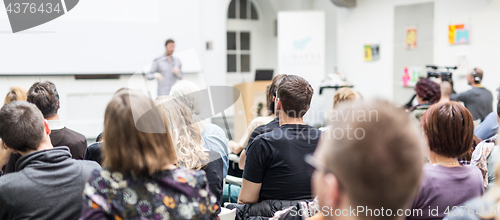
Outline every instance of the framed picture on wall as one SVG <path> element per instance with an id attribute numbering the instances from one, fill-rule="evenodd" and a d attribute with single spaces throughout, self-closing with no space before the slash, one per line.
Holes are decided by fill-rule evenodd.
<path id="1" fill-rule="evenodd" d="M 468 24 L 458 24 L 454 25 L 449 25 L 449 44 L 455 45 L 456 44 L 468 44 L 470 41 L 470 37 L 469 39 L 470 33 L 470 25 Z"/>
<path id="2" fill-rule="evenodd" d="M 364 46 L 364 60 L 367 61 L 375 61 L 380 59 L 380 48 L 379 44 L 370 44 Z"/>
<path id="3" fill-rule="evenodd" d="M 413 49 L 417 48 L 417 28 L 415 27 L 408 27 L 407 29 L 406 27 L 405 45 L 406 49 Z"/>

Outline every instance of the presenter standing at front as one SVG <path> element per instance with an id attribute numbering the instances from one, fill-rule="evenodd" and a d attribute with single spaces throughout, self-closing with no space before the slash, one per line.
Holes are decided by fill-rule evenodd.
<path id="1" fill-rule="evenodd" d="M 175 43 L 172 39 L 168 39 L 165 44 L 165 48 L 166 50 L 165 54 L 155 59 L 152 65 L 151 71 L 147 74 L 147 78 L 150 80 L 154 79 L 158 80 L 158 96 L 163 95 L 169 95 L 171 89 L 175 83 L 183 77 L 183 74 L 181 70 L 181 65 L 180 60 L 172 56 L 175 48 Z"/>

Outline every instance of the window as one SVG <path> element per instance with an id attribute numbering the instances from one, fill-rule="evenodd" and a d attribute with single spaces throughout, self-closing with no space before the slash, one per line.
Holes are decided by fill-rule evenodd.
<path id="1" fill-rule="evenodd" d="M 239 32 L 227 31 L 227 73 L 245 72 L 251 72 L 251 59 L 250 52 L 251 46 L 250 42 L 251 37 L 250 32 Z"/>
<path id="2" fill-rule="evenodd" d="M 232 0 L 230 3 L 228 10 L 228 18 L 231 19 L 240 19 L 245 20 L 249 19 L 252 20 L 258 20 L 258 14 L 254 4 L 253 4 L 252 0 Z"/>

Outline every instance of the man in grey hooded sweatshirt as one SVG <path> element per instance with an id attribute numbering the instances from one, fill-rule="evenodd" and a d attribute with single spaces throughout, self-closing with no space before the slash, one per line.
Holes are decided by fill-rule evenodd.
<path id="1" fill-rule="evenodd" d="M 71 159 L 69 147 L 53 147 L 49 138 L 50 130 L 47 122 L 38 108 L 33 104 L 17 101 L 4 105 L 0 111 L 0 137 L 2 141 L 0 148 L 0 167 L 8 161 L 8 155 L 13 152 L 18 152 L 23 156 L 16 162 L 16 172 L 0 176 L 0 219 L 78 219 L 81 213 L 82 195 L 86 180 L 94 169 L 101 169 L 96 162 Z"/>

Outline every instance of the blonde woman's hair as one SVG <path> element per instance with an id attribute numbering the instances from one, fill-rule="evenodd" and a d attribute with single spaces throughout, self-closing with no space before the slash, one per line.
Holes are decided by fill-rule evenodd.
<path id="1" fill-rule="evenodd" d="M 353 100 L 360 99 L 361 97 L 358 93 L 353 90 L 349 88 L 340 88 L 339 91 L 338 89 L 334 95 L 334 107 L 343 102 Z"/>
<path id="2" fill-rule="evenodd" d="M 13 101 L 26 101 L 27 99 L 27 91 L 25 88 L 18 86 L 14 86 L 10 88 L 10 90 L 7 94 L 4 101 L 4 105 Z"/>
<path id="3" fill-rule="evenodd" d="M 201 120 L 199 116 L 202 113 L 203 101 L 202 95 L 200 91 L 201 89 L 194 83 L 190 81 L 185 80 L 181 80 L 176 82 L 173 86 L 169 95 L 177 100 L 182 102 L 186 106 L 189 108 L 192 113 L 192 117 L 195 122 L 200 122 Z M 197 123 L 202 131 L 205 129 L 203 123 Z"/>
<path id="4" fill-rule="evenodd" d="M 165 126 L 168 126 L 162 123 L 162 113 L 157 109 L 151 109 L 152 101 L 143 93 L 133 90 L 123 90 L 115 94 L 105 110 L 103 139 L 106 140 L 103 144 L 103 151 L 104 157 L 103 166 L 111 170 L 119 171 L 125 174 L 131 174 L 145 177 L 162 170 L 168 165 L 173 164 L 177 161 L 175 150 L 171 137 Z M 134 116 L 136 116 L 137 121 L 134 121 Z"/>
<path id="5" fill-rule="evenodd" d="M 180 166 L 192 169 L 201 169 L 208 161 L 208 153 L 204 152 L 202 141 L 202 133 L 198 123 L 195 122 L 192 116 L 193 115 L 190 108 L 186 106 L 183 102 L 170 96 L 160 96 L 155 99 L 155 105 L 161 109 L 163 113 L 164 123 L 168 126 L 168 130 L 172 137 L 175 147 L 179 167 Z"/>

